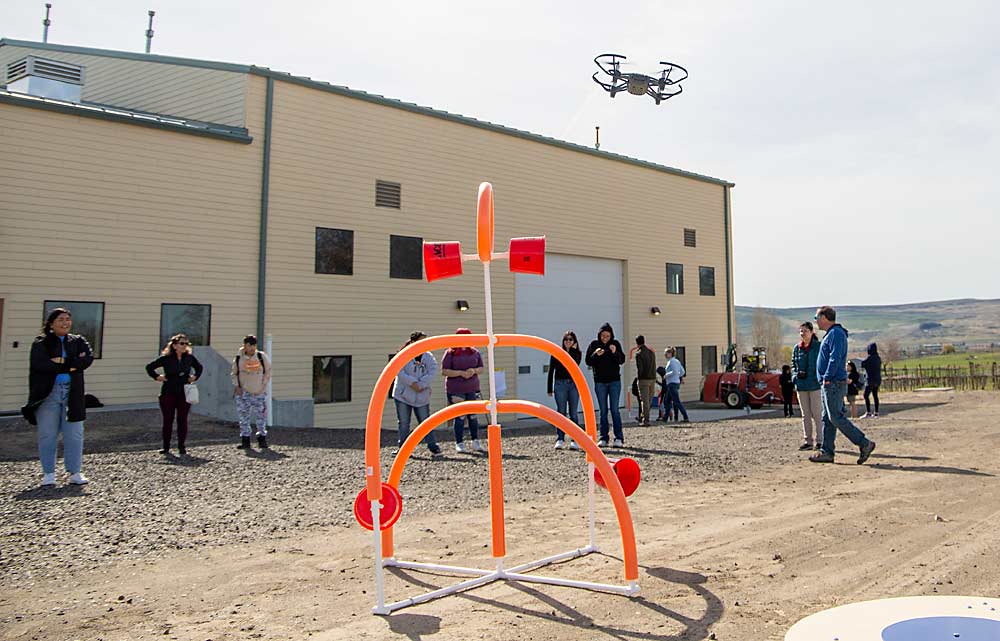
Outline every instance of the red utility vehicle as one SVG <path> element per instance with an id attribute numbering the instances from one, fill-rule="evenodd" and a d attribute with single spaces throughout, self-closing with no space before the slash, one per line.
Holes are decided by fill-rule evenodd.
<path id="1" fill-rule="evenodd" d="M 722 403 L 731 409 L 744 408 L 757 409 L 766 405 L 783 403 L 783 399 L 779 382 L 780 372 L 771 372 L 767 370 L 766 352 L 764 348 L 754 347 L 752 353 L 742 355 L 741 366 L 737 370 L 735 346 L 731 346 L 726 359 L 727 371 L 722 373 L 714 373 L 707 375 L 704 381 L 701 396 L 702 401 L 708 403 Z M 797 398 L 793 398 L 792 402 L 797 404 Z"/>

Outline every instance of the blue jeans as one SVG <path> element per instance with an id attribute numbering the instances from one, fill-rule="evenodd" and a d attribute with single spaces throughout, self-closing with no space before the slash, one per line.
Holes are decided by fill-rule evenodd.
<path id="1" fill-rule="evenodd" d="M 37 430 L 39 457 L 44 473 L 50 474 L 55 472 L 57 456 L 58 436 L 62 431 L 64 450 L 64 463 L 66 471 L 73 475 L 81 471 L 84 421 L 71 422 L 67 420 L 69 388 L 69 383 L 56 383 L 51 392 L 36 411 Z"/>
<path id="2" fill-rule="evenodd" d="M 869 442 L 864 433 L 851 422 L 847 416 L 844 400 L 847 392 L 847 380 L 829 383 L 831 384 L 822 386 L 822 404 L 823 438 L 822 452 L 832 456 L 835 452 L 835 439 L 838 428 L 855 445 L 859 447 L 866 446 Z"/>
<path id="3" fill-rule="evenodd" d="M 558 413 L 568 418 L 574 423 L 579 425 L 577 409 L 579 402 L 579 392 L 573 380 L 569 379 L 556 379 L 553 383 L 553 390 Z M 557 441 L 564 441 L 564 432 L 557 428 Z"/>
<path id="4" fill-rule="evenodd" d="M 621 380 L 608 383 L 595 382 L 595 390 L 599 406 L 600 424 L 600 438 L 608 441 L 609 430 L 607 414 L 610 408 L 611 413 L 615 439 L 624 441 L 621 418 L 619 410 L 619 401 L 621 390 Z"/>
<path id="5" fill-rule="evenodd" d="M 463 441 L 464 425 L 467 418 L 468 420 L 470 436 L 472 440 L 478 440 L 478 417 L 474 414 L 464 415 L 454 418 L 454 430 L 456 443 L 460 443 Z M 481 392 L 469 392 L 462 394 L 448 394 L 449 404 L 453 404 L 468 400 L 481 400 Z"/>
<path id="6" fill-rule="evenodd" d="M 675 420 L 679 420 L 678 412 L 683 416 L 685 420 L 689 420 L 689 418 L 685 408 L 680 399 L 679 395 L 680 383 L 667 383 L 667 389 L 668 407 L 672 406 L 674 414 Z"/>
<path id="7" fill-rule="evenodd" d="M 394 398 L 398 423 L 398 444 L 401 446 L 406 440 L 410 434 L 411 414 L 416 416 L 418 425 L 428 418 L 430 411 L 430 406 L 426 405 L 419 407 L 413 406 Z M 433 454 L 439 450 L 432 430 L 423 440 Z"/>

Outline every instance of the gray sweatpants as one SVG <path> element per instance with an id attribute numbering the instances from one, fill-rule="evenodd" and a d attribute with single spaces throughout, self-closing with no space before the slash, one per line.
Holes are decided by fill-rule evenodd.
<path id="1" fill-rule="evenodd" d="M 813 391 L 797 391 L 799 403 L 802 415 L 803 429 L 803 437 L 805 442 L 811 444 L 822 443 L 823 437 L 822 406 L 822 390 L 815 390 Z M 815 439 L 813 435 L 815 432 Z"/>

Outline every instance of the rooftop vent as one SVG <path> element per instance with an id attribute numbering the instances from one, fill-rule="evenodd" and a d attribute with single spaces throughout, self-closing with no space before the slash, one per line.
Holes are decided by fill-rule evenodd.
<path id="1" fill-rule="evenodd" d="M 73 102 L 80 102 L 84 76 L 84 68 L 79 65 L 32 56 L 28 56 L 7 65 L 6 83 L 8 91 Z"/>

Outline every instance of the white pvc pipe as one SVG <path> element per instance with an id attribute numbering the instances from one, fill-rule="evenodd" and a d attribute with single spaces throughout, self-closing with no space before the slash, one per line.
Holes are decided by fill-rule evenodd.
<path id="1" fill-rule="evenodd" d="M 484 280 L 486 323 L 486 333 L 489 339 L 487 348 L 488 368 L 489 375 L 490 425 L 497 425 L 497 401 L 495 375 L 494 353 L 496 338 L 494 334 L 491 289 L 490 262 L 484 262 Z"/>
<path id="2" fill-rule="evenodd" d="M 507 571 L 509 573 L 517 573 L 543 566 L 552 563 L 568 559 L 576 558 L 593 552 L 595 550 L 589 548 L 579 548 L 534 561 L 525 563 L 514 567 Z"/>
<path id="3" fill-rule="evenodd" d="M 384 566 L 400 567 L 406 569 L 427 570 L 445 572 L 459 574 L 466 574 L 476 576 L 481 576 L 493 573 L 495 571 L 475 568 L 470 568 L 459 566 L 453 566 L 437 564 L 413 562 L 400 561 L 393 559 L 384 559 Z"/>
<path id="4" fill-rule="evenodd" d="M 388 614 L 390 610 L 385 607 L 384 598 L 384 584 L 382 550 L 380 519 L 380 510 L 381 506 L 378 500 L 370 500 L 374 539 L 375 561 L 376 595 L 376 605 L 373 609 L 373 613 L 378 614 Z"/>
<path id="5" fill-rule="evenodd" d="M 618 594 L 627 595 L 631 594 L 631 588 L 628 586 L 622 586 L 598 583 L 571 580 L 552 577 L 544 577 L 540 576 L 507 572 L 505 578 L 516 581 L 537 583 L 602 591 Z"/>
<path id="6" fill-rule="evenodd" d="M 594 476 L 595 468 L 595 464 L 591 461 L 588 465 L 589 491 L 588 497 L 589 509 L 588 521 L 589 535 L 589 545 L 594 551 L 598 550 L 596 542 L 595 517 L 595 480 Z"/>
<path id="7" fill-rule="evenodd" d="M 457 584 L 426 593 L 401 601 L 389 604 L 385 606 L 386 612 L 391 611 L 406 607 L 458 592 L 491 582 L 499 578 L 495 572 L 491 572 L 490 574 L 464 581 Z"/>

